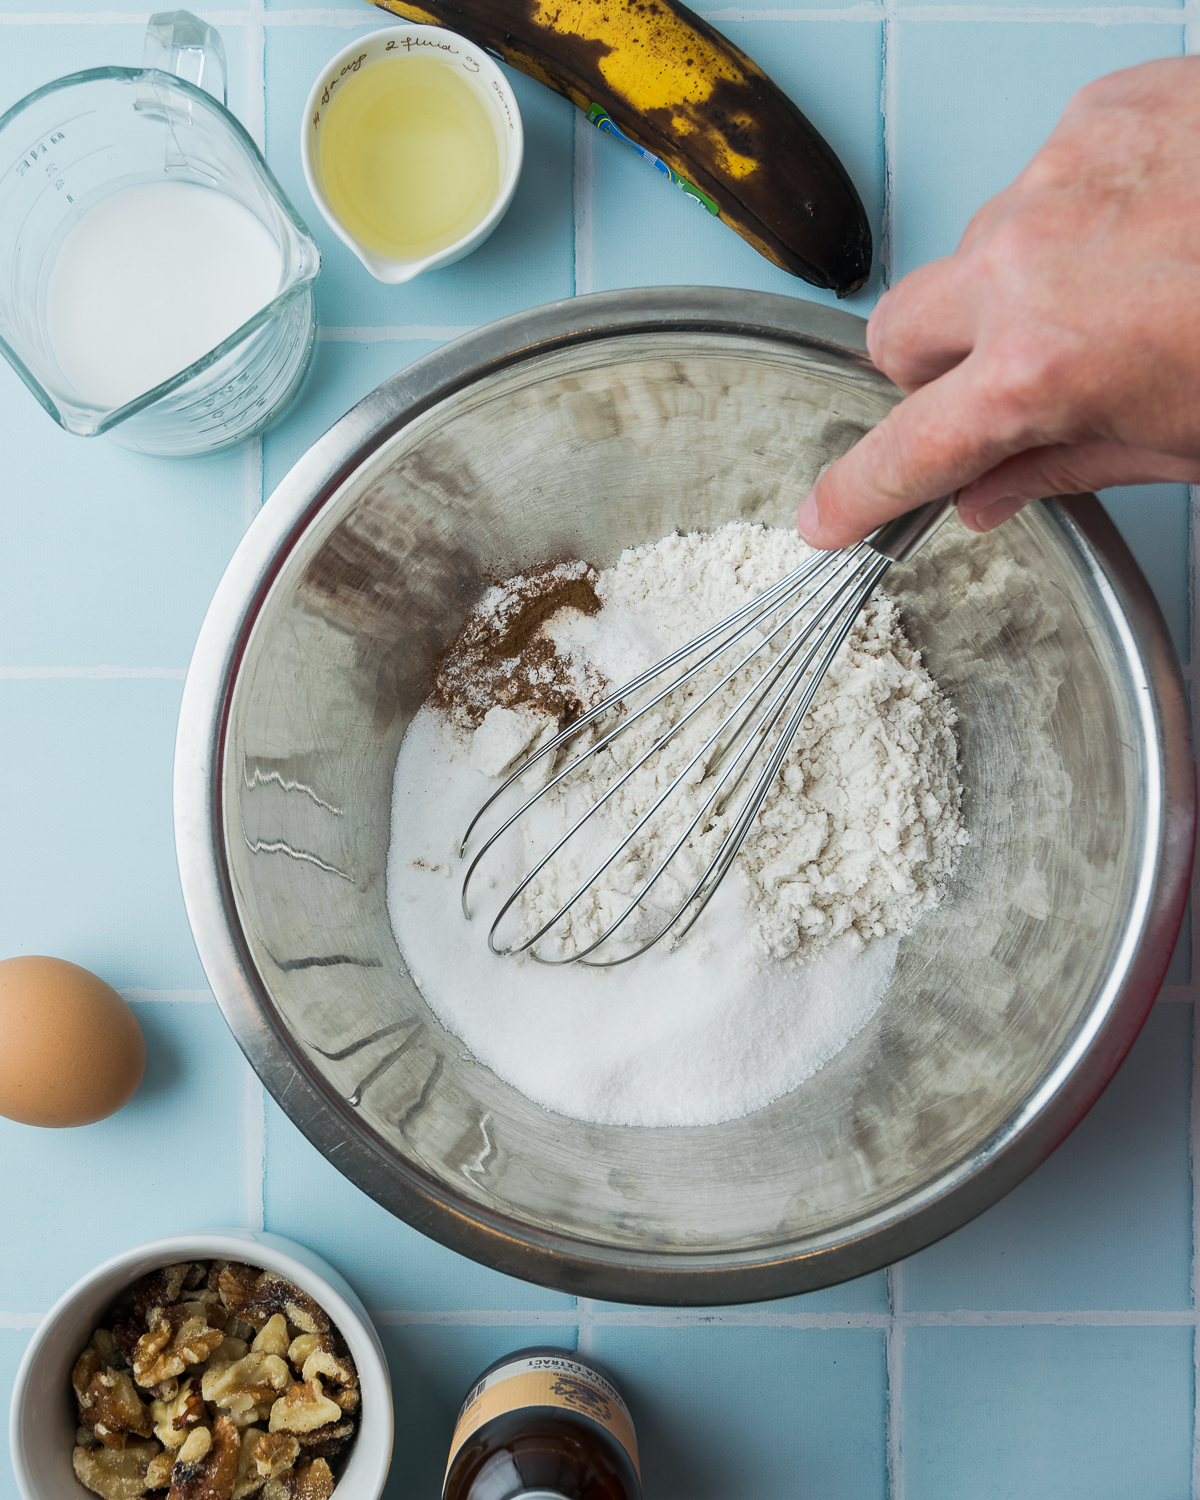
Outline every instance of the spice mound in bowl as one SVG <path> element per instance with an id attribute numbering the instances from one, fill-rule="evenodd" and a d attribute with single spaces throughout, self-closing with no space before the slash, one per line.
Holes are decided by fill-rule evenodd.
<path id="1" fill-rule="evenodd" d="M 79 1421 L 73 1458 L 74 1474 L 87 1489 L 112 1500 L 169 1490 L 169 1500 L 326 1500 L 335 1493 L 340 1458 L 356 1433 L 360 1401 L 358 1373 L 342 1335 L 315 1300 L 280 1274 L 231 1260 L 174 1263 L 141 1278 L 123 1293 L 104 1316 L 75 1363 L 70 1378 Z"/>

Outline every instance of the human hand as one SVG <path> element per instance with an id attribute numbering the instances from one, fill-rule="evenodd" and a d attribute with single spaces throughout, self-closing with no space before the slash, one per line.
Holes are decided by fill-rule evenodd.
<path id="1" fill-rule="evenodd" d="M 1074 96 L 1052 134 L 1017 179 L 976 213 L 955 253 L 917 269 L 883 297 L 868 322 L 867 343 L 872 359 L 907 395 L 892 412 L 822 476 L 801 507 L 798 524 L 803 537 L 817 547 L 845 546 L 920 503 L 959 490 L 959 517 L 974 531 L 990 530 L 1039 496 L 1153 481 L 1200 482 L 1200 99 L 1200 56 L 1147 63 L 1097 80 Z"/>

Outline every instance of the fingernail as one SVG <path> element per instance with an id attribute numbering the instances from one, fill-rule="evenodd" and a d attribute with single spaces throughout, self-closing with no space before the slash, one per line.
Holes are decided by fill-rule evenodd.
<path id="1" fill-rule="evenodd" d="M 820 520 L 817 502 L 815 498 L 815 491 L 810 491 L 800 506 L 797 516 L 797 528 L 802 539 L 811 543 L 820 527 Z"/>
<path id="2" fill-rule="evenodd" d="M 1027 502 L 1023 497 L 1005 496 L 977 508 L 969 509 L 960 508 L 960 518 L 965 526 L 978 533 L 983 533 L 994 529 L 1022 509 Z"/>

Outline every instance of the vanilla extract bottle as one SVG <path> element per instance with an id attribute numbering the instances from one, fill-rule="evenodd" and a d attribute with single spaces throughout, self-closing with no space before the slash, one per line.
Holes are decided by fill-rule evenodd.
<path id="1" fill-rule="evenodd" d="M 468 1392 L 458 1415 L 443 1488 L 443 1500 L 643 1500 L 632 1417 L 611 1378 L 593 1361 L 573 1351 L 539 1345 L 517 1351 L 488 1366 Z"/>

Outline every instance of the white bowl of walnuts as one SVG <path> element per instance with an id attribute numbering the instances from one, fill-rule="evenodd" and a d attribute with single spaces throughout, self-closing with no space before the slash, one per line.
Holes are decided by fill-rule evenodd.
<path id="1" fill-rule="evenodd" d="M 90 1493 L 114 1500 L 328 1500 L 379 1500 L 392 1456 L 393 1415 L 388 1367 L 379 1338 L 359 1298 L 332 1267 L 306 1248 L 269 1233 L 230 1229 L 173 1237 L 137 1247 L 98 1266 L 60 1298 L 34 1334 L 17 1374 L 11 1406 L 11 1460 L 21 1500 L 83 1500 Z"/>

